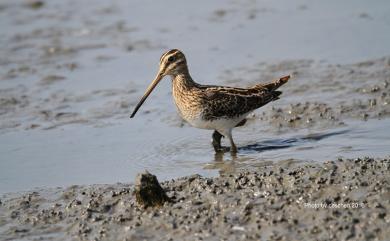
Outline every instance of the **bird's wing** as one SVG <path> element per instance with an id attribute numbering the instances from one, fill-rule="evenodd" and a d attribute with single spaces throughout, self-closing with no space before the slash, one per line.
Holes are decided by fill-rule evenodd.
<path id="1" fill-rule="evenodd" d="M 205 102 L 203 106 L 207 107 L 203 111 L 203 118 L 210 120 L 217 119 L 223 117 L 231 118 L 240 116 L 261 107 L 270 102 L 277 99 L 282 92 L 275 90 L 289 80 L 289 76 L 287 76 L 266 84 L 258 85 L 248 89 L 240 88 L 216 86 L 204 86 L 202 95 Z"/>

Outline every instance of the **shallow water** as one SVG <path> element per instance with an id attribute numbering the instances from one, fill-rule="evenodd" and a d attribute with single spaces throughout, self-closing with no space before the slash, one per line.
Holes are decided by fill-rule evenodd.
<path id="1" fill-rule="evenodd" d="M 215 155 L 210 143 L 210 132 L 198 130 L 187 126 L 183 128 L 166 126 L 161 128 L 162 124 L 157 122 L 151 122 L 146 125 L 140 120 L 132 122 L 126 122 L 113 126 L 101 128 L 83 127 L 75 125 L 44 132 L 37 130 L 27 132 L 22 141 L 18 132 L 12 132 L 1 135 L 6 140 L 1 147 L 1 155 L 6 158 L 0 164 L 1 175 L 0 184 L 0 192 L 6 192 L 26 190 L 36 187 L 45 187 L 66 186 L 74 184 L 84 184 L 126 182 L 132 181 L 136 174 L 146 169 L 155 174 L 162 180 L 197 173 L 207 176 L 214 175 L 219 171 L 224 172 L 259 165 L 268 165 L 275 161 L 290 159 L 305 161 L 312 160 L 321 161 L 330 160 L 340 157 L 357 157 L 367 155 L 381 157 L 389 154 L 390 140 L 390 121 L 381 121 L 355 122 L 345 127 L 315 132 L 303 130 L 296 133 L 285 134 L 269 137 L 265 135 L 259 138 L 260 133 L 249 135 L 236 131 L 235 135 L 239 148 L 239 155 L 233 156 L 229 153 Z"/>
<path id="2" fill-rule="evenodd" d="M 0 4 L 0 44 L 5 47 L 0 49 L 0 193 L 27 190 L 36 187 L 65 186 L 75 184 L 125 182 L 133 181 L 135 173 L 147 169 L 164 179 L 191 174 L 215 175 L 220 171 L 231 171 L 239 168 L 270 164 L 275 161 L 290 159 L 301 160 L 325 160 L 338 157 L 381 156 L 389 154 L 388 98 L 373 92 L 373 96 L 362 91 L 377 84 L 385 92 L 383 81 L 388 79 L 390 61 L 381 57 L 390 55 L 390 7 L 386 0 L 373 4 L 363 1 L 329 1 L 325 2 L 299 1 L 294 2 L 274 1 L 191 3 L 172 1 L 168 4 L 145 1 L 141 4 L 135 1 L 70 1 L 47 1 L 41 9 L 34 10 L 26 7 L 24 1 L 5 1 Z M 263 110 L 271 114 L 271 107 L 285 107 L 292 103 L 311 101 L 323 102 L 332 107 L 347 103 L 351 105 L 350 115 L 339 118 L 346 123 L 309 126 L 301 124 L 295 128 L 286 127 L 281 131 L 272 125 L 286 121 L 259 120 L 256 116 L 243 128 L 237 129 L 234 133 L 236 143 L 242 148 L 236 158 L 228 153 L 216 156 L 210 145 L 211 132 L 194 129 L 183 123 L 177 115 L 170 93 L 170 80 L 163 81 L 149 98 L 135 118 L 130 120 L 128 115 L 155 74 L 160 55 L 169 48 L 181 48 L 186 54 L 195 81 L 224 85 L 245 86 L 293 73 L 296 77 L 284 88 L 283 98 Z M 360 105 L 349 103 L 353 100 L 369 101 L 376 97 L 379 104 L 373 109 L 366 108 L 362 113 Z M 383 114 L 382 120 L 357 121 L 366 112 L 375 119 Z M 368 62 L 352 64 L 363 60 Z"/>

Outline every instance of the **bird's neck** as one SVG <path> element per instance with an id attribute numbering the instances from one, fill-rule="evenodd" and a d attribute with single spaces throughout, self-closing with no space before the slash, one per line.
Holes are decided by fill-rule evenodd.
<path id="1" fill-rule="evenodd" d="M 189 70 L 184 70 L 186 71 L 181 71 L 180 73 L 173 75 L 172 76 L 173 86 L 179 88 L 179 89 L 188 90 L 198 86 L 198 84 L 193 80 L 188 71 Z"/>

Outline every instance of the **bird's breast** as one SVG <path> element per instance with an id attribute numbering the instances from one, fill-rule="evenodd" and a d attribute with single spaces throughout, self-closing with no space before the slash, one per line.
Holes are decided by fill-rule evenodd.
<path id="1" fill-rule="evenodd" d="M 201 118 L 202 112 L 202 107 L 201 102 L 198 96 L 192 92 L 191 91 L 179 90 L 177 88 L 173 88 L 173 97 L 179 113 L 182 117 L 184 119 L 189 122 L 193 119 L 197 119 Z"/>

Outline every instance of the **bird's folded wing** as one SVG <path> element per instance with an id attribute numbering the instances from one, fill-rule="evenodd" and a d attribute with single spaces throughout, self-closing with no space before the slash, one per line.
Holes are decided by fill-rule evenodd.
<path id="1" fill-rule="evenodd" d="M 260 107 L 277 98 L 281 93 L 277 91 L 259 90 L 255 91 L 251 89 L 234 89 L 234 92 L 230 89 L 225 89 L 222 87 L 217 90 L 208 90 L 207 98 L 203 99 L 208 103 L 204 103 L 205 107 L 203 113 L 204 118 L 210 120 L 221 118 L 231 118 L 238 117 L 242 115 L 252 111 Z"/>

